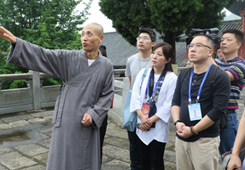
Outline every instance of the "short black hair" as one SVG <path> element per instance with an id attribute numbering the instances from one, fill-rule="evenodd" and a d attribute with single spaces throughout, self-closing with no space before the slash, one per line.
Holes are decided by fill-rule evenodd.
<path id="1" fill-rule="evenodd" d="M 218 51 L 220 49 L 220 45 L 218 45 L 216 49 L 216 54 L 217 53 L 217 49 Z"/>
<path id="2" fill-rule="evenodd" d="M 227 34 L 225 33 L 230 33 L 235 35 L 237 43 L 241 42 L 239 43 L 243 44 L 243 34 L 240 30 L 234 29 L 228 29 L 224 31 L 223 31 L 222 35 Z"/>
<path id="3" fill-rule="evenodd" d="M 211 49 L 215 48 L 214 47 L 214 43 L 213 39 L 209 36 L 205 34 L 198 34 L 193 37 L 201 36 L 206 37 L 207 40 L 210 44 L 211 42 Z"/>
<path id="4" fill-rule="evenodd" d="M 139 36 L 141 33 L 145 33 L 149 34 L 150 37 L 152 42 L 156 42 L 156 35 L 155 31 L 149 28 L 141 28 L 138 33 Z"/>
<path id="5" fill-rule="evenodd" d="M 101 45 L 100 44 L 99 49 L 101 53 L 104 57 L 107 57 L 106 46 L 105 45 Z"/>

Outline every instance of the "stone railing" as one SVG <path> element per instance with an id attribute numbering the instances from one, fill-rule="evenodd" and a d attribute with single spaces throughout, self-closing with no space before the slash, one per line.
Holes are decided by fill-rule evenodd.
<path id="1" fill-rule="evenodd" d="M 25 111 L 30 110 L 38 110 L 43 108 L 52 107 L 56 104 L 55 103 L 58 91 L 60 87 L 60 85 L 45 86 L 42 86 L 42 81 L 46 78 L 54 78 L 54 76 L 51 76 L 46 74 L 33 71 L 32 73 L 14 74 L 4 74 L 0 75 L 0 114 L 5 114 L 9 113 Z M 28 87 L 15 89 L 1 90 L 1 86 L 3 81 L 7 81 L 10 80 L 25 80 L 27 83 Z M 118 76 L 121 74 L 124 74 L 125 70 L 126 69 L 116 69 L 115 71 L 114 69 L 115 78 L 115 82 L 124 79 Z M 119 93 L 122 91 L 117 88 L 116 88 Z"/>
<path id="2" fill-rule="evenodd" d="M 46 78 L 52 78 L 54 77 L 46 74 L 33 71 L 32 73 L 18 74 L 8 74 L 0 75 L 0 88 L 3 81 L 12 80 L 26 80 L 28 87 L 26 88 L 11 89 L 5 90 L 0 90 L 0 115 L 3 114 L 18 112 L 32 110 L 38 110 L 43 108 L 54 107 L 57 95 L 60 85 L 46 86 L 42 86 L 42 81 Z M 121 126 L 123 122 L 123 110 L 125 98 L 130 86 L 129 83 L 128 78 L 124 77 L 120 77 L 118 76 L 124 74 L 125 69 L 114 69 L 115 81 L 115 92 L 113 104 L 113 108 L 108 112 L 109 116 L 113 118 Z M 183 69 L 179 67 L 177 72 Z"/>

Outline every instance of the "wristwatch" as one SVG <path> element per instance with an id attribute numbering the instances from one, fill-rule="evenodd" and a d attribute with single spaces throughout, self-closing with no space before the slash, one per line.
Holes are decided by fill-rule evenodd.
<path id="1" fill-rule="evenodd" d="M 178 122 L 183 122 L 179 120 L 178 120 L 174 122 L 174 125 L 175 127 Z"/>

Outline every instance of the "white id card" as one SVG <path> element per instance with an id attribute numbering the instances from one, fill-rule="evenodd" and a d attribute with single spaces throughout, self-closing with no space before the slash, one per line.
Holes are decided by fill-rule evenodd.
<path id="1" fill-rule="evenodd" d="M 188 106 L 190 121 L 194 121 L 203 119 L 202 118 L 202 115 L 201 110 L 200 103 L 197 103 L 193 104 L 189 104 Z"/>

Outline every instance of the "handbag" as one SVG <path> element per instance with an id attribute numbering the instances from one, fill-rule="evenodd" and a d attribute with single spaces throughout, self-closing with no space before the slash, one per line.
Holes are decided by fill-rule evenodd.
<path id="1" fill-rule="evenodd" d="M 135 132 L 134 131 L 136 127 L 137 119 L 137 113 L 135 112 L 130 112 L 130 108 L 131 98 L 132 93 L 129 89 L 129 91 L 127 91 L 127 93 L 124 105 L 123 116 L 123 127 L 126 129 L 131 132 Z M 143 74 L 142 79 L 141 86 L 143 82 L 148 70 L 148 68 L 145 68 L 144 74 Z"/>
<path id="2" fill-rule="evenodd" d="M 130 112 L 130 105 L 132 92 L 130 91 L 128 91 L 126 97 L 125 103 L 124 104 L 123 119 L 123 127 L 129 131 L 132 132 L 134 131 L 136 126 L 137 120 L 137 113 L 135 112 Z"/>

